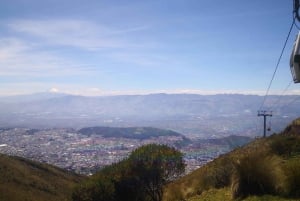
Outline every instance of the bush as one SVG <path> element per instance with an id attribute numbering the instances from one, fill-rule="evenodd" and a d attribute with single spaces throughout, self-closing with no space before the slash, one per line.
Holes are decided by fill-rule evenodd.
<path id="1" fill-rule="evenodd" d="M 182 153 L 173 148 L 163 145 L 148 144 L 150 145 L 145 145 L 133 151 L 128 158 L 103 169 L 95 175 L 94 175 L 75 189 L 72 196 L 73 201 L 131 201 L 135 200 L 144 201 L 162 201 L 163 187 L 170 181 L 176 178 L 182 174 L 185 167 Z"/>
<path id="2" fill-rule="evenodd" d="M 101 180 L 93 181 L 87 181 L 76 188 L 74 190 L 72 196 L 72 200 L 75 201 L 113 201 L 114 199 L 114 192 L 115 190 L 112 182 L 106 178 L 104 176 Z"/>
<path id="3" fill-rule="evenodd" d="M 285 164 L 284 168 L 286 177 L 286 186 L 287 184 L 286 192 L 288 196 L 295 197 L 300 197 L 300 163 L 299 158 L 295 158 L 290 160 Z"/>
<path id="4" fill-rule="evenodd" d="M 257 151 L 248 153 L 234 164 L 235 168 L 232 178 L 232 198 L 245 197 L 251 195 L 276 194 L 282 193 L 284 189 L 284 176 L 283 172 L 281 168 L 281 160 L 279 157 L 273 156 Z"/>
<path id="5" fill-rule="evenodd" d="M 277 135 L 279 136 L 274 136 L 270 145 L 272 152 L 278 155 L 286 157 L 289 157 L 293 155 L 299 155 L 300 149 L 300 138 L 298 137 L 293 136 L 289 136 Z"/>
<path id="6" fill-rule="evenodd" d="M 211 188 L 222 188 L 230 185 L 231 181 L 231 177 L 233 173 L 233 164 L 231 161 L 231 159 L 227 158 L 223 157 L 225 158 L 220 158 L 214 161 L 216 162 L 210 166 L 207 167 L 199 179 L 199 185 L 202 189 L 202 191 Z"/>

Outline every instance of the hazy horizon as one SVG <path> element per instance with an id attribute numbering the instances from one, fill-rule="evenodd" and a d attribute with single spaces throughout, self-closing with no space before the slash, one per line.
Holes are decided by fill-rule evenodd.
<path id="1" fill-rule="evenodd" d="M 82 93 L 67 91 L 61 91 L 57 89 L 48 89 L 50 90 L 32 92 L 16 93 L 0 94 L 0 97 L 14 96 L 31 95 L 47 93 L 52 94 L 62 94 L 78 96 L 96 97 L 101 96 L 120 96 L 125 95 L 123 96 L 130 95 L 143 95 L 164 94 L 177 94 L 198 95 L 246 95 L 265 96 L 266 91 L 236 91 L 232 90 L 224 91 L 214 91 L 192 90 L 177 90 L 169 91 L 165 90 L 153 91 L 113 91 L 109 92 L 93 93 Z M 282 91 L 274 92 L 274 91 L 268 94 L 268 95 L 273 96 L 296 96 L 300 95 L 298 90 L 290 90 L 290 91 L 283 94 L 282 95 Z"/>

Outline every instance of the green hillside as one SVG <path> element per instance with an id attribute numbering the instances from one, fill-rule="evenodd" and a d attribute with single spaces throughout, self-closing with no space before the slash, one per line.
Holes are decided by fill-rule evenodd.
<path id="1" fill-rule="evenodd" d="M 79 130 L 79 133 L 89 136 L 94 134 L 95 135 L 100 135 L 104 137 L 110 137 L 108 138 L 114 137 L 119 138 L 140 139 L 140 140 L 145 139 L 149 139 L 154 137 L 167 136 L 174 136 L 186 138 L 183 135 L 173 131 L 169 130 L 160 129 L 151 127 L 124 127 L 126 128 L 120 127 L 86 127 L 88 128 L 83 128 Z"/>
<path id="2" fill-rule="evenodd" d="M 263 138 L 257 139 L 243 147 L 238 148 L 227 154 L 223 155 L 211 162 L 188 175 L 167 185 L 164 191 L 164 201 L 179 201 L 184 200 L 193 201 L 246 200 L 244 201 L 275 200 L 281 201 L 294 200 L 300 200 L 300 118 L 290 124 L 282 133 L 273 135 L 267 138 Z"/>
<path id="3" fill-rule="evenodd" d="M 43 164 L 25 159 L 17 157 L 6 156 L 1 154 L 0 157 L 0 201 L 66 201 L 71 200 L 71 195 L 73 186 L 82 180 L 82 177 L 65 171 L 50 165 Z"/>
<path id="4" fill-rule="evenodd" d="M 100 135 L 105 138 L 124 138 L 141 140 L 145 140 L 160 137 L 176 137 L 181 139 L 175 145 L 179 147 L 191 143 L 190 139 L 181 134 L 171 130 L 162 129 L 150 127 L 97 127 L 86 127 L 88 128 L 83 128 L 78 131 L 80 133 L 84 135 L 90 136 L 93 135 Z"/>

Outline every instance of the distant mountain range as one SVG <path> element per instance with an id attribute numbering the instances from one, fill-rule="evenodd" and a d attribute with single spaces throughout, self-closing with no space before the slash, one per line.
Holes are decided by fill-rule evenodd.
<path id="1" fill-rule="evenodd" d="M 190 137 L 211 138 L 232 135 L 245 135 L 249 136 L 260 135 L 262 132 L 262 118 L 257 117 L 257 111 L 260 107 L 264 97 L 252 95 L 240 95 L 236 94 L 230 95 L 204 95 L 182 94 L 166 94 L 132 95 L 93 97 L 76 96 L 72 95 L 52 93 L 39 93 L 40 94 L 4 97 L 0 97 L 0 127 L 11 127 L 54 128 L 66 127 L 78 129 L 85 127 L 98 126 L 121 127 L 139 127 L 143 126 L 175 130 Z M 273 131 L 277 132 L 284 128 L 287 123 L 299 116 L 300 112 L 299 104 L 300 100 L 297 96 L 269 96 L 266 102 L 266 106 L 271 106 L 274 111 L 271 124 Z"/>

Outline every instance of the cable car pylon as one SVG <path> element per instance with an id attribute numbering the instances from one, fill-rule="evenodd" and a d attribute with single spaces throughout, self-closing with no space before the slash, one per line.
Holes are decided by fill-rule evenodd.
<path id="1" fill-rule="evenodd" d="M 264 118 L 264 130 L 263 137 L 266 137 L 266 119 L 269 115 L 270 118 L 272 115 L 272 111 L 261 110 L 259 111 L 258 112 L 258 116 L 263 116 Z"/>

